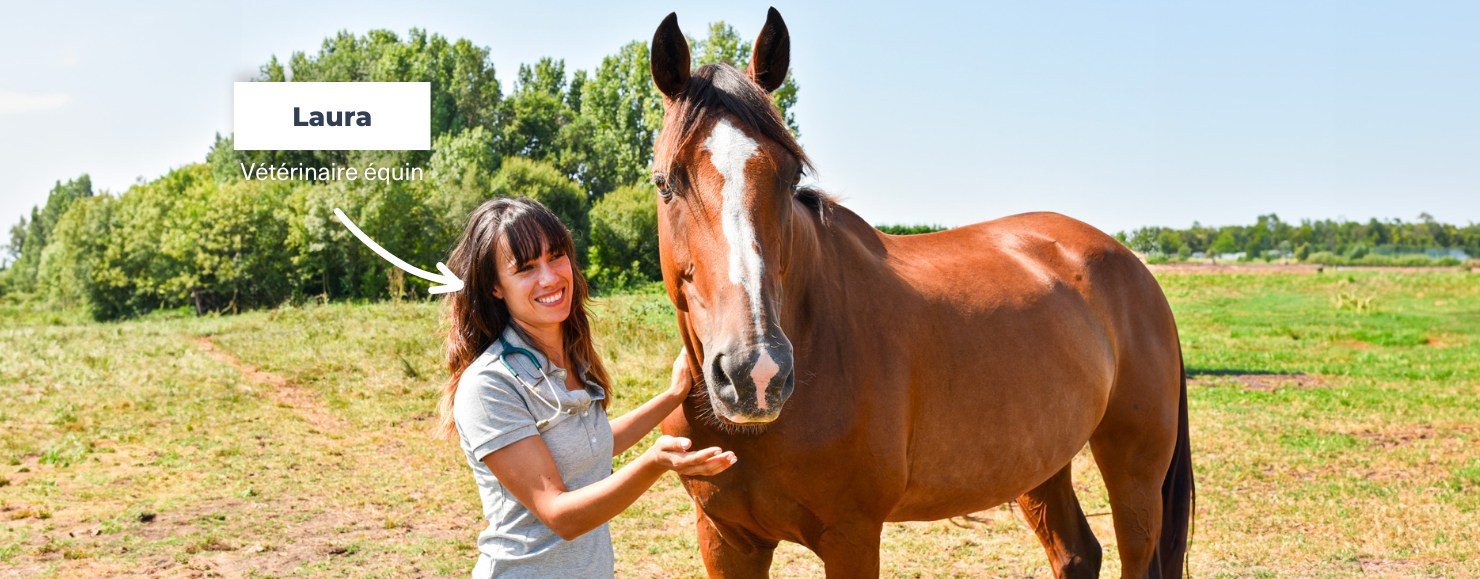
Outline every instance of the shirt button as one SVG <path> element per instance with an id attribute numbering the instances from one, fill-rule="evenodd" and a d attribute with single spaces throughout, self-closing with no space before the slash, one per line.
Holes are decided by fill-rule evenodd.
<path id="1" fill-rule="evenodd" d="M 590 438 L 590 442 L 593 443 L 595 442 L 594 436 L 593 438 Z"/>

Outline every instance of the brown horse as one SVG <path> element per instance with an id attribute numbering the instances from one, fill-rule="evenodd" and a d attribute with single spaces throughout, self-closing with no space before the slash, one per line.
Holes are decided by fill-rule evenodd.
<path id="1" fill-rule="evenodd" d="M 703 386 L 663 424 L 663 432 L 735 451 L 741 461 L 719 476 L 682 480 L 697 506 L 700 547 L 711 576 L 766 576 L 778 541 L 794 541 L 816 552 L 833 578 L 878 575 L 880 530 L 886 521 L 933 520 L 976 512 L 1015 499 L 1044 546 L 1056 576 L 1098 575 L 1101 551 L 1073 492 L 1070 462 L 1088 441 L 1108 490 L 1125 577 L 1181 577 L 1193 492 L 1184 377 L 1174 317 L 1155 279 L 1131 252 L 1103 233 L 1079 221 L 1049 213 L 1025 214 L 933 234 L 904 237 L 885 235 L 819 192 L 797 186 L 809 160 L 784 125 L 767 95 L 783 83 L 789 63 L 789 35 L 778 13 L 772 8 L 745 73 L 725 64 L 691 70 L 687 41 L 670 14 L 652 38 L 652 78 L 665 97 L 665 121 L 654 155 L 663 275 L 689 356 L 686 363 L 701 370 Z"/>

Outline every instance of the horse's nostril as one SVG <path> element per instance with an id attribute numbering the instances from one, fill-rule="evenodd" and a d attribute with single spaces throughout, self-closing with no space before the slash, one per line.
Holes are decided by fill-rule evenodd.
<path id="1" fill-rule="evenodd" d="M 785 400 L 790 397 L 795 388 L 795 373 L 794 368 L 789 368 L 786 376 L 782 384 L 781 393 L 781 400 Z"/>
<path id="2" fill-rule="evenodd" d="M 724 354 L 716 354 L 713 359 L 711 365 L 711 370 L 713 377 L 716 381 L 718 386 L 728 385 L 730 381 L 728 376 L 724 369 L 723 362 Z"/>
<path id="3" fill-rule="evenodd" d="M 738 400 L 738 394 L 735 388 L 733 379 L 725 367 L 725 356 L 717 353 L 710 364 L 710 379 L 712 383 L 711 392 L 726 402 L 733 404 Z"/>

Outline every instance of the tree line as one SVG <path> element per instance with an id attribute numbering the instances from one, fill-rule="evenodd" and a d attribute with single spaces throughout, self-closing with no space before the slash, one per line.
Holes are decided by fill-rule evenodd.
<path id="1" fill-rule="evenodd" d="M 1153 226 L 1117 233 L 1116 237 L 1133 250 L 1146 254 L 1153 260 L 1186 259 L 1194 257 L 1267 261 L 1280 259 L 1332 265 L 1457 265 L 1468 259 L 1480 257 L 1480 223 L 1461 226 L 1437 222 L 1431 215 L 1424 213 L 1415 221 L 1370 219 L 1366 222 L 1327 220 L 1303 220 L 1298 223 L 1285 222 L 1275 214 L 1257 216 L 1255 224 L 1211 227 L 1195 223 L 1188 229 Z"/>
<path id="2" fill-rule="evenodd" d="M 87 174 L 55 185 L 46 201 L 9 229 L 10 265 L 0 272 L 0 291 L 84 310 L 103 321 L 165 308 L 189 307 L 201 312 L 275 305 L 293 299 L 373 299 L 424 294 L 422 280 L 412 280 L 365 248 L 332 215 L 341 207 L 367 234 L 408 262 L 426 266 L 445 259 L 473 208 L 490 197 L 528 196 L 547 204 L 573 231 L 581 261 L 593 284 L 607 291 L 659 280 L 655 191 L 648 181 L 653 142 L 662 121 L 661 97 L 650 81 L 647 43 L 635 40 L 602 60 L 595 70 L 567 72 L 563 60 L 548 58 L 519 66 L 512 88 L 501 87 L 487 48 L 414 29 L 404 36 L 384 29 L 357 35 L 345 31 L 325 39 L 316 53 L 294 52 L 285 64 L 274 55 L 261 69 L 257 81 L 422 81 L 431 83 L 433 145 L 430 151 L 236 151 L 231 137 L 218 135 L 205 158 L 115 194 L 95 191 Z M 243 178 L 241 163 L 297 167 L 426 167 L 424 181 L 265 181 Z M 720 61 L 746 67 L 752 47 L 731 26 L 711 23 L 704 39 L 689 39 L 696 66 Z M 791 75 L 772 97 L 790 128 L 800 134 L 793 113 L 799 86 Z"/>

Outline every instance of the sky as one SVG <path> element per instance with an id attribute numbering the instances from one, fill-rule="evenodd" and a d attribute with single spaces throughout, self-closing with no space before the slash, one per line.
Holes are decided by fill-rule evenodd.
<path id="1" fill-rule="evenodd" d="M 817 165 L 816 183 L 872 223 L 961 225 L 1039 209 L 1065 213 L 1112 233 L 1144 226 L 1252 224 L 1260 214 L 1276 213 L 1283 219 L 1416 219 L 1421 212 L 1460 225 L 1480 219 L 1480 2 L 1367 2 L 1347 1 L 1140 2 L 776 3 L 792 34 L 792 69 L 801 89 L 795 111 L 804 147 Z M 751 38 L 764 22 L 768 2 L 693 3 L 638 1 L 592 4 L 556 0 L 533 3 L 262 2 L 3 2 L 8 28 L 0 41 L 0 224 L 6 228 L 44 200 L 55 182 L 90 173 L 95 189 L 119 194 L 135 182 L 205 158 L 216 133 L 231 133 L 231 83 L 251 79 L 270 57 L 315 51 L 334 32 L 419 28 L 488 48 L 506 92 L 519 65 L 546 56 L 564 59 L 568 70 L 590 69 L 630 40 L 649 40 L 661 18 L 674 11 L 690 36 L 702 36 L 709 22 L 723 20 Z"/>

